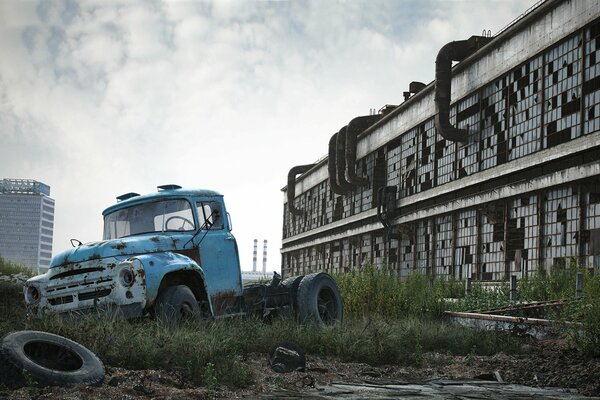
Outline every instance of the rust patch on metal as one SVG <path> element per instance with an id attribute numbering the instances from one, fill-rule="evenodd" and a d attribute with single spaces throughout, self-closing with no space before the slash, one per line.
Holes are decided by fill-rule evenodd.
<path id="1" fill-rule="evenodd" d="M 111 246 L 112 248 L 117 250 L 121 250 L 127 247 L 127 244 L 123 242 L 119 242 L 118 244 Z"/>
<path id="2" fill-rule="evenodd" d="M 233 309 L 236 303 L 236 298 L 234 290 L 228 290 L 226 291 L 218 292 L 212 296 L 213 300 L 213 305 L 216 316 L 217 315 L 228 313 Z"/>
<path id="3" fill-rule="evenodd" d="M 149 239 L 149 240 L 153 242 L 159 242 L 160 240 L 161 239 L 157 236 L 154 236 Z"/>
<path id="4" fill-rule="evenodd" d="M 92 260 L 99 259 L 101 258 L 100 254 L 96 253 L 94 254 L 93 254 L 86 260 Z"/>
<path id="5" fill-rule="evenodd" d="M 150 266 L 154 266 L 154 261 L 150 260 L 149 263 Z"/>
<path id="6" fill-rule="evenodd" d="M 145 273 L 144 268 L 139 268 L 141 269 L 136 270 L 137 274 L 140 278 L 141 282 L 141 285 L 145 287 L 146 285 Z"/>

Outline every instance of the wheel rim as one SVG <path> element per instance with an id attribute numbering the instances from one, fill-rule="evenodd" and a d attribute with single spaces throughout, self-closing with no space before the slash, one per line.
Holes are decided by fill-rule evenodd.
<path id="1" fill-rule="evenodd" d="M 338 319 L 336 307 L 336 299 L 334 293 L 328 287 L 319 291 L 317 302 L 317 306 L 320 319 L 326 324 L 329 324 L 336 321 Z"/>
<path id="2" fill-rule="evenodd" d="M 24 345 L 23 350 L 26 356 L 35 363 L 49 369 L 63 371 L 75 371 L 79 369 L 83 366 L 83 361 L 79 355 L 65 346 L 55 344 L 43 341 L 32 341 Z"/>

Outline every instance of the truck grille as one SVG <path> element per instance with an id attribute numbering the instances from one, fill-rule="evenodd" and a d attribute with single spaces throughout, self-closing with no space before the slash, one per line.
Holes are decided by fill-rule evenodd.
<path id="1" fill-rule="evenodd" d="M 81 301 L 104 297 L 108 296 L 111 292 L 111 288 L 107 288 L 105 289 L 82 293 L 81 292 L 78 296 L 78 300 Z"/>
<path id="2" fill-rule="evenodd" d="M 113 280 L 112 276 L 106 275 L 108 272 L 106 266 L 96 264 L 95 266 L 75 267 L 72 265 L 61 267 L 62 270 L 49 278 L 49 282 L 45 289 L 48 302 L 51 306 L 57 306 L 103 298 L 109 296 L 112 290 Z M 109 267 L 115 265 L 109 263 Z M 78 307 L 83 306 L 80 303 Z"/>

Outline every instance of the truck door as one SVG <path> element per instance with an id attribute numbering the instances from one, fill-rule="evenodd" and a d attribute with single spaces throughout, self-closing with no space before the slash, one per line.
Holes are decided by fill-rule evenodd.
<path id="1" fill-rule="evenodd" d="M 240 312 L 240 304 L 238 300 L 242 293 L 242 287 L 241 272 L 237 244 L 226 223 L 220 201 L 198 201 L 196 205 L 200 224 L 203 230 L 198 236 L 200 260 L 205 276 L 208 294 L 211 298 L 213 310 L 215 316 L 230 314 Z"/>

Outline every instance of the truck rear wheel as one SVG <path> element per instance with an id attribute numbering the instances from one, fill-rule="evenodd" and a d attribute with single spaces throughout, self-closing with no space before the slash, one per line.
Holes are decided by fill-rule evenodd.
<path id="1" fill-rule="evenodd" d="M 201 319 L 201 311 L 198 302 L 190 288 L 185 285 L 174 285 L 168 287 L 161 292 L 156 300 L 155 313 L 157 318 L 162 322 L 168 325 L 172 325 L 182 321 L 195 321 Z"/>
<path id="2" fill-rule="evenodd" d="M 334 280 L 329 274 L 321 272 L 307 275 L 301 280 L 298 288 L 297 301 L 298 307 L 297 316 L 300 322 L 314 323 L 319 326 L 333 325 L 341 322 L 343 318 L 343 306 L 342 299 L 337 286 Z"/>

